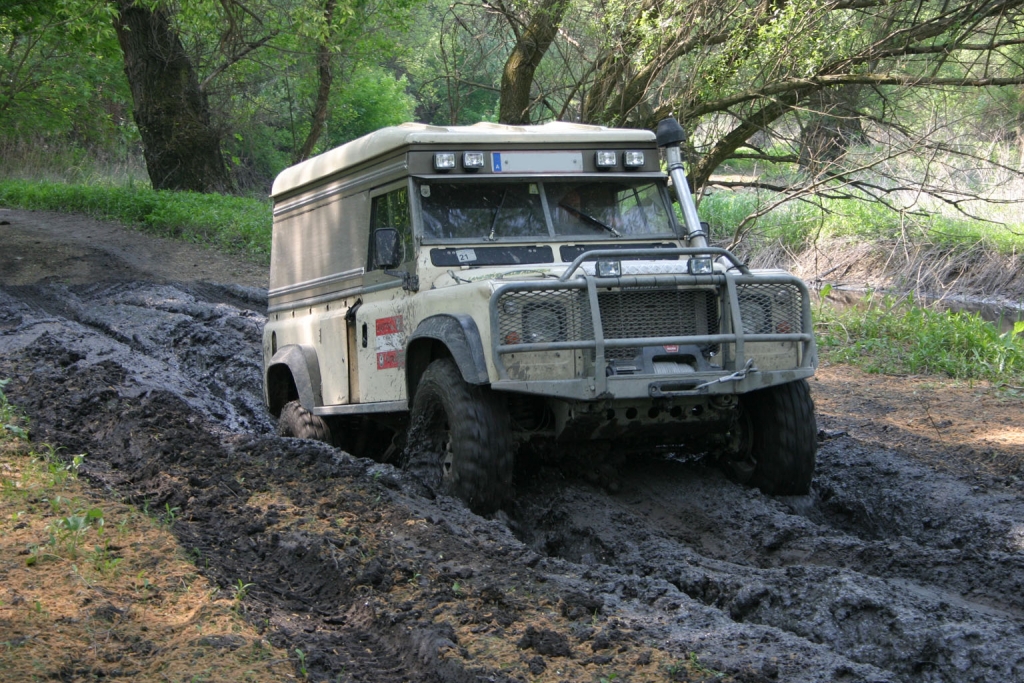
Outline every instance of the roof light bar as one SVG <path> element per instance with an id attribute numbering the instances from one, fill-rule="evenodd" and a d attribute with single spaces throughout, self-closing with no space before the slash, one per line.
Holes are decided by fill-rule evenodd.
<path id="1" fill-rule="evenodd" d="M 645 160 L 644 151 L 625 151 L 623 154 L 623 165 L 627 168 L 639 168 L 644 166 Z"/>
<path id="2" fill-rule="evenodd" d="M 435 170 L 442 171 L 446 171 L 454 169 L 456 166 L 456 154 L 453 152 L 438 152 L 433 155 L 433 165 Z"/>
<path id="3" fill-rule="evenodd" d="M 595 165 L 599 168 L 611 168 L 617 166 L 617 155 L 615 151 L 597 151 L 595 154 Z"/>
<path id="4" fill-rule="evenodd" d="M 468 169 L 476 169 L 484 167 L 485 159 L 483 151 L 468 151 L 463 153 L 462 162 L 463 168 Z"/>

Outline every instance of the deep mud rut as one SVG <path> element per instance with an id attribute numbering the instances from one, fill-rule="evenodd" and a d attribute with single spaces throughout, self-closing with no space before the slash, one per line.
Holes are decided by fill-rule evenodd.
<path id="1" fill-rule="evenodd" d="M 516 507 L 489 520 L 477 516 L 452 499 L 437 497 L 406 473 L 313 443 L 279 438 L 262 406 L 260 376 L 261 289 L 234 285 L 169 280 L 135 264 L 128 274 L 113 268 L 109 264 L 71 282 L 49 277 L 16 284 L 0 275 L 0 377 L 13 378 L 5 393 L 31 417 L 34 438 L 62 446 L 67 454 L 87 452 L 83 473 L 91 482 L 150 510 L 177 509 L 174 531 L 198 567 L 227 591 L 239 579 L 253 584 L 245 603 L 248 616 L 275 645 L 302 650 L 310 680 L 395 681 L 1024 681 L 1024 491 L 1018 483 L 940 472 L 894 450 L 839 434 L 821 441 L 816 480 L 811 495 L 778 499 L 738 486 L 704 464 L 651 459 L 629 464 L 614 494 L 552 469 L 520 475 Z"/>

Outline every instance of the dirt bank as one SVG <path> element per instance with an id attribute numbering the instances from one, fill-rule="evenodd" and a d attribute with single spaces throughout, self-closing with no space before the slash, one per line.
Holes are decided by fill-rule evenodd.
<path id="1" fill-rule="evenodd" d="M 822 429 L 818 473 L 810 496 L 774 499 L 735 485 L 704 463 L 649 459 L 632 462 L 615 494 L 551 469 L 519 474 L 516 507 L 484 520 L 451 499 L 437 497 L 400 471 L 311 443 L 278 438 L 260 400 L 259 334 L 263 320 L 260 281 L 243 274 L 246 267 L 206 252 L 213 265 L 200 275 L 195 256 L 173 264 L 174 244 L 151 260 L 120 240 L 145 238 L 108 226 L 101 246 L 82 241 L 97 224 L 66 217 L 56 230 L 52 215 L 0 210 L 0 235 L 12 236 L 0 258 L 0 377 L 12 377 L 6 393 L 31 415 L 34 436 L 88 455 L 82 471 L 96 486 L 150 508 L 178 507 L 174 532 L 201 572 L 226 590 L 240 579 L 253 585 L 244 604 L 248 616 L 276 646 L 303 650 L 310 681 L 945 681 L 1024 680 L 1024 432 L 1019 396 L 983 385 L 957 386 L 926 378 L 872 378 L 845 368 L 826 368 L 812 384 Z"/>

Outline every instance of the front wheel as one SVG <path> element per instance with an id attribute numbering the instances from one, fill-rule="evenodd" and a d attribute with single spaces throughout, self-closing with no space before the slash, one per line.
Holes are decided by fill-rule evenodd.
<path id="1" fill-rule="evenodd" d="M 803 495 L 809 492 L 814 470 L 817 445 L 817 431 L 813 402 L 807 382 L 802 379 L 752 392 L 742 396 L 736 438 L 736 449 L 726 460 L 727 468 L 736 480 L 760 488 L 764 493 L 772 495 Z"/>
<path id="2" fill-rule="evenodd" d="M 303 408 L 299 401 L 295 400 L 287 403 L 282 407 L 278 420 L 278 431 L 281 436 L 318 440 L 333 445 L 334 439 L 331 430 L 327 423 L 320 417 Z"/>
<path id="3" fill-rule="evenodd" d="M 496 509 L 510 497 L 513 469 L 513 461 L 508 414 L 501 397 L 488 388 L 466 383 L 454 362 L 448 358 L 432 361 L 425 371 L 416 390 L 412 405 L 407 443 L 407 468 L 422 479 L 427 486 L 442 493 L 460 498 L 476 513 L 487 513 Z"/>

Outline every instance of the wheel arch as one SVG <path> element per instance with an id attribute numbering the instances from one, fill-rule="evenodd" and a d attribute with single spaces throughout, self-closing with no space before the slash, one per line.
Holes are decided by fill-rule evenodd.
<path id="1" fill-rule="evenodd" d="M 464 380 L 470 385 L 485 385 L 490 382 L 482 340 L 476 323 L 471 316 L 464 314 L 440 314 L 424 319 L 409 338 L 406 351 L 406 369 L 407 393 L 410 406 L 420 379 L 431 361 L 443 357 L 450 357 L 456 364 Z"/>
<path id="2" fill-rule="evenodd" d="M 312 346 L 295 344 L 281 347 L 272 357 L 266 371 L 265 383 L 267 404 L 270 411 L 275 417 L 279 416 L 284 405 L 292 400 L 298 400 L 303 408 L 311 412 L 318 405 L 322 404 L 320 369 L 316 351 Z"/>

